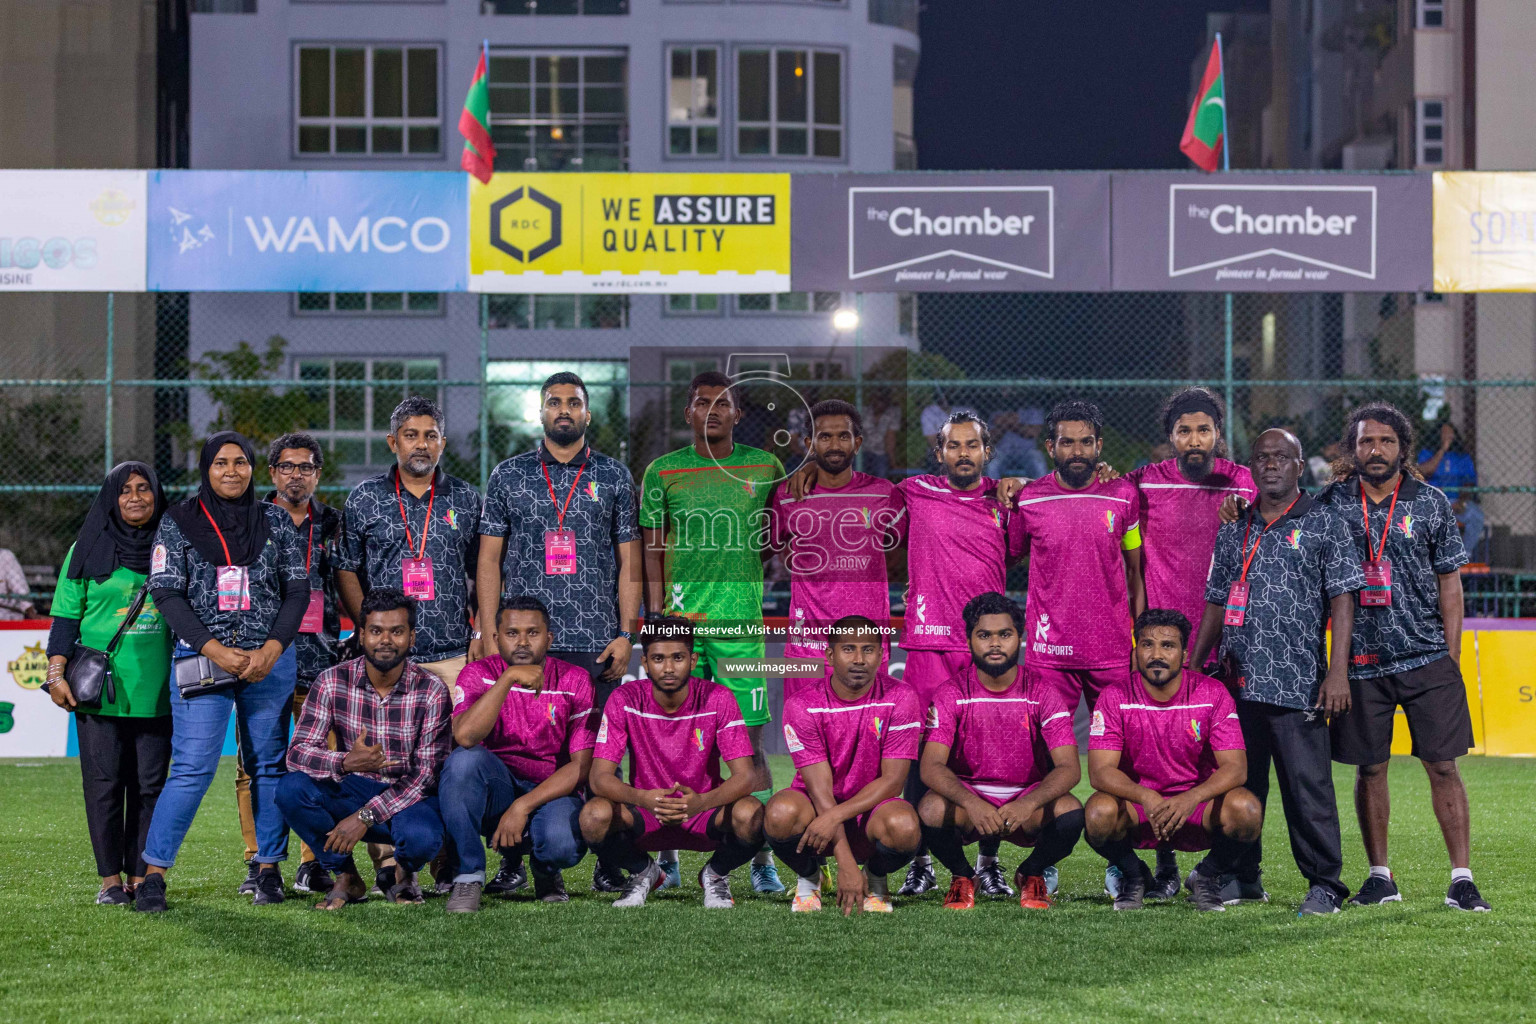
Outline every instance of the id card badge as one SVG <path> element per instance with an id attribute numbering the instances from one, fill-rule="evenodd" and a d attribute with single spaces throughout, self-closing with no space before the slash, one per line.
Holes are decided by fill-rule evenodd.
<path id="1" fill-rule="evenodd" d="M 1234 582 L 1231 587 L 1225 606 L 1224 626 L 1243 626 L 1249 594 L 1249 585 L 1244 582 Z"/>
<path id="2" fill-rule="evenodd" d="M 405 557 L 402 561 L 402 590 L 407 596 L 420 600 L 435 600 L 435 587 L 431 557 L 424 556 L 420 558 Z"/>
<path id="3" fill-rule="evenodd" d="M 545 575 L 561 575 L 574 574 L 577 568 L 576 561 L 576 543 L 574 531 L 561 529 L 545 530 Z"/>
<path id="4" fill-rule="evenodd" d="M 317 634 L 322 632 L 324 616 L 324 596 L 322 590 L 311 590 L 308 604 L 300 623 L 299 632 L 306 634 Z"/>
<path id="5" fill-rule="evenodd" d="M 249 590 L 248 571 L 247 566 L 219 566 L 217 573 L 217 587 L 218 609 L 222 611 L 240 611 L 249 610 L 251 606 Z"/>
<path id="6" fill-rule="evenodd" d="M 1367 585 L 1360 591 L 1361 605 L 1367 607 L 1391 607 L 1391 562 L 1383 560 L 1367 560 L 1361 564 Z"/>

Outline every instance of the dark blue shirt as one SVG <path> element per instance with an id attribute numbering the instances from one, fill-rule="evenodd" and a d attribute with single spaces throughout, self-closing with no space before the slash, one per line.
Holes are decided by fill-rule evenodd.
<path id="1" fill-rule="evenodd" d="M 1451 500 L 1458 500 L 1460 487 L 1477 487 L 1477 475 L 1473 459 L 1465 452 L 1451 449 L 1442 457 L 1433 474 L 1425 478 L 1426 482 L 1439 489 Z M 1418 461 L 1422 465 L 1432 460 L 1437 452 L 1425 449 L 1419 453 Z M 1468 500 L 1475 500 L 1476 495 L 1467 495 Z"/>
<path id="2" fill-rule="evenodd" d="M 425 529 L 425 553 L 432 561 L 435 598 L 418 602 L 416 640 L 411 653 L 415 661 L 436 662 L 466 654 L 470 637 L 469 581 L 475 570 L 481 502 L 480 494 L 473 486 L 438 470 L 432 488 L 418 498 L 402 485 L 396 493 L 397 467 L 357 484 L 344 505 L 342 539 L 335 568 L 360 574 L 365 593 L 375 586 L 403 587 L 402 560 L 420 553 Z M 407 543 L 407 522 L 409 526 L 410 548 Z M 432 521 L 427 525 L 429 504 Z"/>
<path id="3" fill-rule="evenodd" d="M 490 476 L 480 528 L 481 535 L 505 538 L 506 544 L 502 564 L 502 597 L 519 594 L 537 596 L 550 610 L 553 651 L 598 653 L 618 634 L 616 546 L 639 538 L 636 496 L 632 476 L 624 463 L 586 448 L 567 463 L 556 462 L 541 442 L 535 451 L 521 454 L 499 464 Z M 575 534 L 577 573 L 561 575 L 546 574 L 544 561 L 545 535 L 559 523 L 550 485 L 561 503 L 571 494 L 562 525 Z"/>
<path id="4" fill-rule="evenodd" d="M 309 590 L 322 592 L 324 611 L 321 632 L 315 633 L 299 632 L 294 639 L 298 683 L 301 689 L 310 686 L 322 671 L 337 663 L 340 628 L 340 599 L 335 574 L 335 562 L 341 542 L 342 515 L 340 511 L 313 498 L 310 505 L 310 513 L 296 528 L 301 559 L 309 557 Z M 310 532 L 312 520 L 314 525 L 312 550 Z M 266 500 L 272 502 L 276 494 L 269 493 Z M 287 511 L 274 503 L 274 507 Z"/>

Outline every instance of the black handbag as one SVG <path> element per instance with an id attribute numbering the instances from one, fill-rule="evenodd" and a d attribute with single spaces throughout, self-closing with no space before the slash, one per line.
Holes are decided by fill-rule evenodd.
<path id="1" fill-rule="evenodd" d="M 182 698 L 188 699 L 231 688 L 240 682 L 239 678 L 223 669 L 205 655 L 193 654 L 188 656 L 172 658 L 172 678 Z"/>
<path id="2" fill-rule="evenodd" d="M 140 588 L 122 623 L 104 651 L 98 650 L 76 641 L 64 668 L 64 675 L 78 706 L 99 708 L 102 704 L 115 702 L 116 690 L 110 666 L 110 655 L 115 650 L 125 633 L 136 621 L 143 607 L 148 591 L 147 584 Z"/>

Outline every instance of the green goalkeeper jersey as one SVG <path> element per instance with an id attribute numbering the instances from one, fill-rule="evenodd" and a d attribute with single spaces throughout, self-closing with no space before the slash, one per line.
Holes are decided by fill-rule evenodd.
<path id="1" fill-rule="evenodd" d="M 763 577 L 761 554 L 768 531 L 767 505 L 774 485 L 785 476 L 781 462 L 769 452 L 737 443 L 729 456 L 719 459 L 701 457 L 691 445 L 658 458 L 644 471 L 640 518 L 642 527 L 666 530 L 664 614 L 682 615 L 700 622 L 760 622 L 762 617 Z"/>

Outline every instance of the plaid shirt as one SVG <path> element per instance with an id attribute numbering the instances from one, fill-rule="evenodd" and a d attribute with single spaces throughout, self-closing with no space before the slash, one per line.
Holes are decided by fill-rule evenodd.
<path id="1" fill-rule="evenodd" d="M 362 777 L 393 785 L 364 804 L 382 821 L 420 801 L 434 784 L 451 745 L 450 699 L 446 688 L 439 679 L 409 660 L 393 691 L 382 700 L 367 676 L 365 658 L 356 658 L 323 671 L 309 693 L 290 744 L 287 759 L 289 768 L 322 780 L 339 780 L 345 773 L 342 766 L 347 752 L 366 727 L 368 744 L 382 744 L 385 758 L 400 764 L 381 773 L 359 772 Z M 328 749 L 327 735 L 334 731 L 337 750 Z"/>

